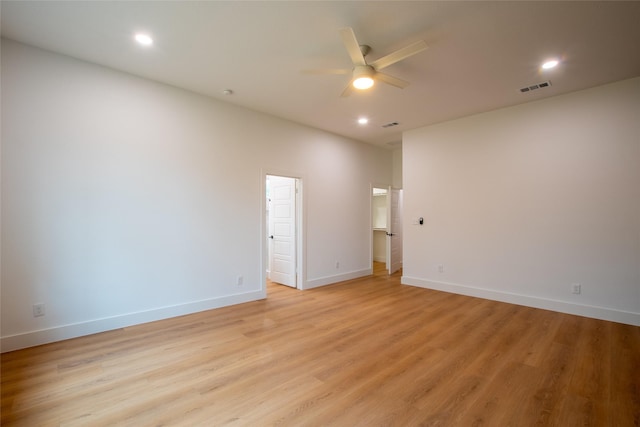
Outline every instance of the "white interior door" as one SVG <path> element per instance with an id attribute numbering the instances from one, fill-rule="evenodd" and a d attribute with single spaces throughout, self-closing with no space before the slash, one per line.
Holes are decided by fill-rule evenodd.
<path id="1" fill-rule="evenodd" d="M 387 225 L 386 256 L 386 266 L 389 274 L 393 274 L 402 267 L 402 189 L 394 189 L 390 187 L 387 196 Z"/>
<path id="2" fill-rule="evenodd" d="M 296 179 L 287 177 L 269 176 L 269 227 L 269 262 L 270 270 L 269 277 L 271 281 L 296 288 L 296 238 L 295 234 L 296 228 Z"/>

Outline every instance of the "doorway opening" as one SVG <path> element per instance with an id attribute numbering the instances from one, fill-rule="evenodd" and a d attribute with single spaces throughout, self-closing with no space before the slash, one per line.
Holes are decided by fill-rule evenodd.
<path id="1" fill-rule="evenodd" d="M 372 208 L 371 214 L 372 234 L 372 269 L 384 262 L 385 268 L 390 275 L 394 273 L 402 268 L 402 190 L 400 189 L 377 187 L 373 186 L 371 194 L 372 200 L 371 204 Z"/>
<path id="2" fill-rule="evenodd" d="M 266 252 L 266 256 L 263 262 L 265 292 L 269 284 L 282 285 L 293 288 L 302 289 L 302 229 L 301 225 L 302 211 L 302 182 L 300 178 L 286 176 L 266 174 L 265 178 L 264 221 L 266 233 L 264 237 Z"/>

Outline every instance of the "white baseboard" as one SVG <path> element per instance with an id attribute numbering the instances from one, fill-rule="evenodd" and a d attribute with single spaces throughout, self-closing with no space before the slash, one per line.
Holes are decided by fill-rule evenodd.
<path id="1" fill-rule="evenodd" d="M 386 263 L 386 256 L 382 256 L 378 257 L 374 256 L 373 259 L 373 261 L 378 262 Z"/>
<path id="2" fill-rule="evenodd" d="M 524 295 L 498 291 L 445 282 L 426 280 L 408 276 L 402 276 L 401 281 L 402 284 L 481 298 L 548 310 L 587 317 L 610 321 L 632 325 L 636 326 L 640 326 L 640 313 L 629 312 L 603 307 L 591 306 Z"/>
<path id="3" fill-rule="evenodd" d="M 93 334 L 135 325 L 194 313 L 198 312 L 257 300 L 265 298 L 265 291 L 259 290 L 217 298 L 166 307 L 140 312 L 60 326 L 3 337 L 0 342 L 0 352 L 6 352 Z"/>
<path id="4" fill-rule="evenodd" d="M 370 269 L 365 269 L 337 275 L 329 276 L 324 277 L 307 281 L 303 289 L 310 289 L 318 287 L 358 278 L 370 275 L 372 274 L 372 269 L 368 268 Z"/>

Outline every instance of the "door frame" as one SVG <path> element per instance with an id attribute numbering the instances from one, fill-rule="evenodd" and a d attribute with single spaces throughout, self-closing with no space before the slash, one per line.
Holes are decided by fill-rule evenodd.
<path id="1" fill-rule="evenodd" d="M 403 243 L 403 223 L 402 219 L 403 213 L 403 190 L 400 188 L 395 188 L 391 186 L 388 188 L 387 199 L 387 231 L 386 254 L 386 267 L 390 275 L 401 269 L 403 264 L 404 253 L 402 249 Z M 395 264 L 400 266 L 394 270 L 393 257 L 393 236 L 398 236 L 400 240 L 400 260 Z M 399 211 L 395 217 L 392 215 L 393 209 L 393 204 L 394 192 L 397 192 Z M 394 228 L 393 218 L 398 218 L 400 224 L 399 229 Z M 395 239 L 396 243 L 399 239 Z M 389 235 L 390 232 L 394 234 Z"/>
<path id="2" fill-rule="evenodd" d="M 260 237 L 261 257 L 260 270 L 261 290 L 266 298 L 266 293 L 267 269 L 269 265 L 268 255 L 267 236 L 268 232 L 267 225 L 267 208 L 266 185 L 267 176 L 278 176 L 296 179 L 295 228 L 296 252 L 295 256 L 296 270 L 296 288 L 302 290 L 306 287 L 305 277 L 306 269 L 306 246 L 305 231 L 304 227 L 306 223 L 305 213 L 306 211 L 305 207 L 306 201 L 303 194 L 304 184 L 305 180 L 303 174 L 286 171 L 271 169 L 263 169 L 261 173 L 261 208 Z"/>

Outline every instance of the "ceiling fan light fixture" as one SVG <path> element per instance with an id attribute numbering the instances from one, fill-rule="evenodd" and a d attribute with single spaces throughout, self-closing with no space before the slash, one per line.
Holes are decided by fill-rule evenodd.
<path id="1" fill-rule="evenodd" d="M 373 76 L 375 72 L 373 68 L 367 65 L 358 66 L 354 69 L 353 76 L 353 87 L 360 90 L 370 89 L 374 84 Z"/>
<path id="2" fill-rule="evenodd" d="M 354 79 L 353 85 L 356 89 L 363 90 L 368 89 L 372 87 L 374 83 L 374 80 L 370 77 L 360 77 L 355 80 Z"/>
<path id="3" fill-rule="evenodd" d="M 351 78 L 348 84 L 339 96 L 343 98 L 350 96 L 354 89 L 362 91 L 371 88 L 378 81 L 402 89 L 408 86 L 408 82 L 380 71 L 387 67 L 421 52 L 427 48 L 426 44 L 422 39 L 415 42 L 378 59 L 368 64 L 365 57 L 370 50 L 369 46 L 359 44 L 351 27 L 347 27 L 340 30 L 340 36 L 353 65 L 351 72 Z M 323 70 L 307 70 L 306 74 L 349 74 L 349 69 L 325 69 Z"/>

